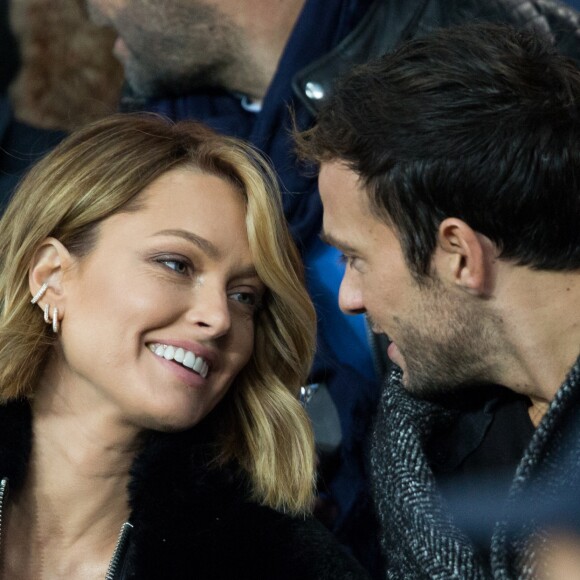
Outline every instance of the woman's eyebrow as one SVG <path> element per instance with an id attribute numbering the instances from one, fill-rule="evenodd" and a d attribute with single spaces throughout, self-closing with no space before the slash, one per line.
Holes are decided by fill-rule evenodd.
<path id="1" fill-rule="evenodd" d="M 166 229 L 156 233 L 155 236 L 173 236 L 182 238 L 198 247 L 202 251 L 212 259 L 218 259 L 222 256 L 220 250 L 210 241 L 192 232 L 181 229 Z"/>
<path id="2" fill-rule="evenodd" d="M 222 255 L 221 251 L 210 241 L 190 231 L 181 229 L 167 229 L 155 233 L 154 236 L 174 236 L 182 238 L 196 246 L 212 259 L 219 259 Z M 252 265 L 248 265 L 247 267 L 242 267 L 236 274 L 236 279 L 249 278 L 259 278 L 256 268 Z"/>

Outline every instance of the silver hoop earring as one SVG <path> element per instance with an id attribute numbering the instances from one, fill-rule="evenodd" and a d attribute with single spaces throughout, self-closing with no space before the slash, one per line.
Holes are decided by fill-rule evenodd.
<path id="1" fill-rule="evenodd" d="M 49 317 L 49 313 L 50 305 L 47 303 L 44 308 L 44 319 L 45 323 L 50 324 L 51 321 Z"/>
<path id="2" fill-rule="evenodd" d="M 53 308 L 52 323 L 52 329 L 55 334 L 58 334 L 59 328 L 58 314 L 58 310 L 56 306 Z"/>
<path id="3" fill-rule="evenodd" d="M 32 303 L 30 304 L 36 304 L 44 294 L 46 291 L 48 287 L 48 282 L 44 282 L 37 292 L 33 297 L 30 302 Z"/>

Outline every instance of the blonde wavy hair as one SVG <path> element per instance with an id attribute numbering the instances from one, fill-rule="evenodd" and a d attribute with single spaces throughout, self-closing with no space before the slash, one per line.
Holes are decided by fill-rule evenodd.
<path id="1" fill-rule="evenodd" d="M 152 114 L 128 115 L 118 114 L 96 122 L 72 134 L 32 169 L 19 187 L 0 222 L 0 401 L 31 396 L 57 338 L 47 327 L 37 309 L 31 305 L 28 272 L 35 251 L 46 237 L 56 237 L 75 256 L 87 255 L 98 239 L 99 223 L 118 212 L 139 211 L 139 193 L 154 180 L 173 168 L 191 166 L 234 183 L 245 200 L 247 235 L 257 273 L 267 288 L 263 306 L 256 316 L 254 354 L 220 405 L 220 435 L 215 460 L 222 464 L 234 459 L 248 476 L 255 500 L 279 510 L 302 514 L 312 506 L 314 479 L 314 444 L 309 420 L 298 400 L 299 387 L 304 384 L 312 359 L 315 341 L 315 311 L 304 287 L 301 261 L 284 220 L 276 178 L 268 163 L 251 146 L 237 139 L 221 136 L 197 122 L 174 123 Z"/>

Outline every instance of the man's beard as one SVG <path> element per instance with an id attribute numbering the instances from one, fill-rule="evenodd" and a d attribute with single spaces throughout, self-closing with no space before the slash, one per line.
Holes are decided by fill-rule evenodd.
<path id="1" fill-rule="evenodd" d="M 418 307 L 422 310 L 409 325 L 397 318 L 393 318 L 396 324 L 395 333 L 397 337 L 396 344 L 404 361 L 404 369 L 403 384 L 410 393 L 425 399 L 437 399 L 487 383 L 493 383 L 493 366 L 497 356 L 498 334 L 498 322 L 492 315 L 484 316 L 481 311 L 446 294 L 437 284 L 431 288 L 429 298 Z M 440 316 L 435 316 L 433 312 L 440 312 Z"/>

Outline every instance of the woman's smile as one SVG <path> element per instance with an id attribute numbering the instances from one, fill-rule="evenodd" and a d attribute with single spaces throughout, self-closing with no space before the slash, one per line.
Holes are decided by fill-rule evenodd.
<path id="1" fill-rule="evenodd" d="M 150 350 L 157 356 L 166 360 L 177 363 L 199 375 L 204 379 L 208 376 L 209 366 L 202 356 L 196 356 L 192 351 L 170 345 L 155 343 L 149 345 Z"/>

